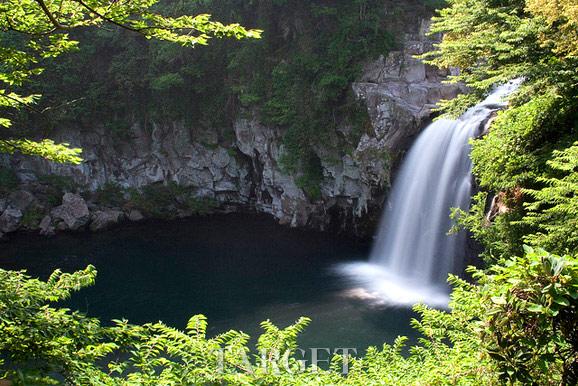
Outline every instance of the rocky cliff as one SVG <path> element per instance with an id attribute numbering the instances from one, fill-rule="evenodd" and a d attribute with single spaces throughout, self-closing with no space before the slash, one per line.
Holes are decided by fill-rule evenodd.
<path id="1" fill-rule="evenodd" d="M 458 92 L 456 87 L 440 83 L 446 75 L 422 63 L 413 56 L 431 49 L 434 40 L 425 35 L 428 25 L 427 20 L 417 19 L 405 24 L 400 49 L 367 63 L 358 81 L 351 85 L 355 95 L 367 108 L 371 124 L 352 151 L 344 151 L 332 145 L 354 128 L 343 124 L 329 136 L 326 146 L 318 146 L 315 150 L 323 170 L 319 196 L 312 198 L 300 187 L 297 177 L 285 172 L 279 163 L 283 150 L 283 129 L 264 126 L 256 114 L 246 112 L 234 122 L 234 133 L 223 136 L 223 130 L 199 130 L 178 122 L 149 125 L 153 129 L 146 130 L 138 124 L 132 126 L 126 138 L 120 140 L 109 135 L 103 128 L 96 126 L 88 130 L 59 130 L 53 138 L 83 148 L 84 162 L 79 166 L 62 165 L 25 157 L 14 157 L 8 160 L 22 182 L 32 184 L 42 175 L 69 176 L 79 186 L 88 191 L 95 191 L 111 181 L 125 188 L 138 188 L 152 184 L 172 182 L 188 187 L 194 196 L 213 199 L 218 207 L 233 210 L 244 207 L 271 214 L 282 223 L 297 227 L 308 226 L 324 229 L 332 224 L 363 232 L 362 225 L 371 224 L 379 217 L 394 165 L 430 117 L 432 108 L 441 98 L 450 98 Z M 53 209 L 45 208 L 47 215 L 42 217 L 44 230 L 62 224 Z M 18 217 L 11 211 L 10 224 L 0 231 L 7 232 L 17 229 Z M 3 205 L 6 210 L 21 210 L 9 198 Z M 128 209 L 120 207 L 121 211 L 128 215 Z M 90 208 L 101 213 L 103 208 Z M 83 209 L 83 218 L 89 219 Z"/>

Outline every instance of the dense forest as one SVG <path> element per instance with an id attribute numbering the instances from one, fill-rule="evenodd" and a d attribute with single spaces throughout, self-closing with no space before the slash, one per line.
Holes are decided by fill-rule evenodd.
<path id="1" fill-rule="evenodd" d="M 254 351 L 246 334 L 234 331 L 208 338 L 206 317 L 192 316 L 185 332 L 161 323 L 134 325 L 119 320 L 107 327 L 97 319 L 58 306 L 59 302 L 98 280 L 94 266 L 72 274 L 57 271 L 45 282 L 20 272 L 0 270 L 0 377 L 17 384 L 130 384 L 413 385 L 496 385 L 500 384 L 573 385 L 578 383 L 578 10 L 576 0 L 448 0 L 444 3 L 425 1 L 407 3 L 425 16 L 437 9 L 429 33 L 443 35 L 440 45 L 420 58 L 435 67 L 457 69 L 448 81 L 466 85 L 469 92 L 439 104 L 439 115 L 455 117 L 484 98 L 495 86 L 518 78 L 522 84 L 510 99 L 508 107 L 494 116 L 487 134 L 472 140 L 473 172 L 478 188 L 470 210 L 453 210 L 456 228 L 466 228 L 483 247 L 484 267 L 468 269 L 468 280 L 449 275 L 453 290 L 448 312 L 417 304 L 414 326 L 422 338 L 408 348 L 405 337 L 371 349 L 363 357 L 334 356 L 328 369 L 304 366 L 295 356 L 299 335 L 311 321 L 306 316 L 284 330 L 266 321 Z M 395 49 L 395 13 L 384 13 L 383 1 L 374 0 L 298 2 L 290 0 L 256 1 L 134 1 L 8 1 L 1 4 L 0 125 L 12 127 L 0 137 L 0 152 L 21 152 L 63 162 L 81 162 L 77 150 L 42 139 L 29 128 L 42 127 L 47 138 L 53 126 L 105 122 L 111 136 L 120 136 L 131 121 L 185 120 L 227 132 L 233 115 L 255 110 L 267 124 L 285 126 L 286 168 L 308 176 L 303 185 L 314 186 L 317 170 L 311 148 L 324 140 L 324 131 L 338 120 L 348 120 L 362 131 L 369 118 L 349 90 L 366 58 Z M 225 24 L 183 16 L 209 13 Z M 299 19 L 298 29 L 286 24 Z"/>
<path id="2" fill-rule="evenodd" d="M 167 1 L 154 5 L 159 12 L 170 15 L 209 13 L 219 20 L 239 23 L 264 30 L 262 38 L 240 43 L 229 40 L 216 40 L 208 47 L 198 47 L 192 50 L 146 38 L 129 30 L 114 28 L 71 31 L 71 37 L 81 42 L 81 48 L 61 56 L 48 66 L 26 92 L 43 95 L 35 111 L 21 110 L 14 123 L 17 132 L 27 134 L 26 128 L 41 127 L 46 137 L 54 128 L 75 127 L 85 128 L 102 124 L 110 135 L 121 140 L 131 136 L 130 128 L 137 122 L 149 131 L 155 122 L 182 122 L 186 126 L 215 130 L 225 144 L 233 135 L 233 121 L 235 117 L 257 115 L 262 124 L 285 129 L 283 168 L 287 173 L 300 176 L 300 184 L 313 199 L 319 196 L 320 166 L 314 147 L 327 145 L 327 135 L 339 125 L 350 124 L 355 130 L 338 145 L 350 152 L 369 123 L 366 111 L 353 96 L 350 85 L 359 75 L 366 60 L 399 48 L 404 12 L 420 15 L 431 15 L 436 2 L 419 0 L 403 4 L 396 1 L 384 8 L 382 1 L 303 2 L 293 1 L 239 2 Z M 39 135 L 36 130 L 29 135 Z"/>

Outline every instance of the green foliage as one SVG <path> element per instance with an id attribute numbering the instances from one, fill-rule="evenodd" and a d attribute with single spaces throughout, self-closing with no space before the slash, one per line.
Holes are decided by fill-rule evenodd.
<path id="1" fill-rule="evenodd" d="M 215 200 L 209 198 L 197 196 L 193 188 L 187 187 L 170 181 L 168 184 L 153 184 L 145 186 L 138 190 L 134 189 L 129 191 L 130 197 L 129 204 L 141 210 L 148 215 L 157 218 L 175 218 L 181 213 L 185 213 L 189 215 L 198 214 L 202 215 L 210 213 L 217 204 Z"/>
<path id="2" fill-rule="evenodd" d="M 78 190 L 79 186 L 75 182 L 72 177 L 52 174 L 42 175 L 38 177 L 38 181 L 42 184 L 48 185 L 57 189 L 63 194 L 67 192 L 74 192 Z"/>
<path id="3" fill-rule="evenodd" d="M 122 207 L 125 202 L 125 191 L 121 186 L 116 183 L 112 182 L 108 182 L 94 192 L 93 197 L 94 201 L 102 205 L 109 207 Z"/>
<path id="4" fill-rule="evenodd" d="M 378 2 L 371 1 L 351 2 L 336 1 L 330 4 L 311 3 L 306 29 L 315 36 L 303 35 L 288 47 L 290 55 L 271 69 L 272 84 L 262 99 L 267 100 L 262 109 L 264 122 L 285 127 L 287 131 L 284 138 L 285 152 L 283 163 L 284 169 L 293 173 L 301 171 L 300 185 L 311 186 L 308 194 L 319 188 L 312 187 L 315 179 L 306 177 L 315 174 L 316 170 L 309 168 L 311 155 L 316 146 L 327 146 L 326 135 L 331 129 L 335 129 L 338 121 L 351 120 L 356 114 L 355 104 L 349 86 L 359 74 L 363 60 L 379 54 L 386 54 L 394 45 L 393 38 L 383 23 L 383 10 Z M 323 29 L 319 30 L 315 25 L 323 25 Z"/>
<path id="5" fill-rule="evenodd" d="M 242 332 L 230 331 L 212 338 L 206 338 L 207 323 L 205 316 L 199 315 L 190 318 L 185 332 L 166 326 L 162 323 L 147 324 L 140 326 L 131 325 L 126 321 L 114 321 L 113 327 L 103 327 L 97 320 L 66 309 L 53 308 L 52 304 L 67 299 L 71 293 L 93 283 L 97 271 L 90 266 L 83 270 L 69 275 L 57 271 L 45 282 L 28 277 L 22 272 L 0 270 L 0 358 L 6 358 L 5 362 L 0 361 L 0 378 L 7 378 L 18 384 L 60 384 L 59 379 L 65 380 L 66 384 L 105 385 L 137 384 L 142 385 L 175 384 L 249 384 L 269 376 L 269 370 L 250 360 L 248 356 L 248 336 Z M 259 340 L 259 345 L 270 352 L 280 349 L 295 347 L 297 334 L 307 325 L 309 319 L 303 318 L 285 329 L 280 329 L 267 322 L 263 324 L 265 332 Z M 263 360 L 270 362 L 273 357 L 262 356 Z"/>
<path id="6" fill-rule="evenodd" d="M 36 229 L 41 221 L 45 214 L 44 210 L 42 208 L 35 206 L 29 208 L 24 212 L 21 220 L 21 224 L 24 228 L 31 229 Z"/>
<path id="7" fill-rule="evenodd" d="M 54 303 L 68 298 L 72 292 L 93 283 L 96 275 L 95 268 L 90 266 L 85 270 L 70 274 L 65 274 L 59 271 L 54 272 L 47 282 L 31 279 L 20 272 L 0 270 L 0 347 L 0 356 L 6 360 L 0 372 L 0 378 L 9 378 L 20 384 L 51 384 L 56 383 L 51 377 L 54 373 L 59 374 L 69 381 L 76 380 L 80 373 L 91 373 L 95 368 L 93 362 L 106 356 L 110 351 L 110 345 L 101 345 L 97 343 L 103 331 L 97 320 L 88 318 L 81 314 L 63 309 L 51 307 L 49 303 Z"/>
<path id="8" fill-rule="evenodd" d="M 44 197 L 47 203 L 52 207 L 60 205 L 64 194 L 69 192 L 74 193 L 81 189 L 82 187 L 77 185 L 73 179 L 69 176 L 51 175 L 42 175 L 38 177 L 38 181 L 41 186 L 39 190 Z"/>
<path id="9" fill-rule="evenodd" d="M 487 315 L 483 323 L 482 339 L 490 356 L 494 359 L 501 379 L 524 384 L 574 384 L 578 378 L 578 342 L 576 335 L 578 328 L 578 261 L 574 257 L 551 255 L 543 250 L 526 247 L 526 255 L 521 258 L 512 258 L 499 265 L 492 266 L 487 273 L 480 271 L 473 273 L 483 289 L 481 301 L 486 304 Z"/>
<path id="10" fill-rule="evenodd" d="M 578 141 L 574 145 L 562 151 L 554 151 L 553 158 L 547 162 L 554 173 L 558 174 L 555 178 L 549 173 L 536 179 L 544 186 L 540 189 L 528 189 L 524 192 L 532 199 L 526 204 L 527 214 L 523 221 L 532 226 L 535 232 L 524 237 L 526 242 L 536 245 L 544 246 L 552 250 L 561 251 L 578 251 Z"/>
<path id="11" fill-rule="evenodd" d="M 183 86 L 184 82 L 183 78 L 179 74 L 171 73 L 167 73 L 169 74 L 164 74 L 156 78 L 151 80 L 151 90 L 159 92 L 170 92 L 175 90 L 173 89 Z"/>
<path id="12" fill-rule="evenodd" d="M 560 111 L 560 106 L 557 102 L 558 96 L 552 93 L 546 93 L 534 97 L 526 103 L 499 113 L 497 117 L 493 122 L 489 133 L 481 139 L 475 140 L 471 156 L 474 163 L 474 172 L 483 187 L 496 191 L 513 188 L 527 183 L 536 177 L 540 167 L 542 149 L 547 140 L 556 140 L 555 133 L 550 132 L 559 129 L 558 122 L 552 122 L 553 117 Z"/>
<path id="13" fill-rule="evenodd" d="M 82 150 L 77 148 L 69 148 L 69 144 L 65 143 L 56 144 L 54 141 L 47 139 L 40 141 L 35 141 L 27 139 L 2 139 L 0 142 L 0 152 L 2 153 L 13 154 L 17 152 L 26 155 L 38 156 L 54 162 L 77 164 L 81 162 L 80 154 L 82 153 Z"/>
<path id="14" fill-rule="evenodd" d="M 438 10 L 443 8 L 447 6 L 447 0 L 423 0 L 424 4 L 428 7 L 434 10 Z"/>
<path id="15" fill-rule="evenodd" d="M 440 67 L 457 67 L 463 70 L 459 74 L 452 77 L 452 81 L 465 83 L 475 90 L 485 92 L 494 85 L 519 77 L 525 77 L 528 84 L 535 85 L 541 83 L 542 87 L 549 85 L 563 86 L 559 81 L 576 76 L 573 70 L 576 64 L 576 56 L 562 54 L 543 42 L 542 35 L 549 27 L 541 15 L 528 11 L 525 0 L 509 0 L 500 2 L 461 0 L 448 0 L 448 7 L 441 9 L 431 28 L 431 33 L 444 33 L 443 40 L 436 50 L 423 56 L 433 64 Z"/>
<path id="16" fill-rule="evenodd" d="M 38 94 L 21 90 L 22 86 L 31 78 L 43 72 L 43 62 L 77 48 L 77 41 L 71 40 L 69 34 L 76 30 L 88 27 L 98 27 L 107 24 L 142 35 L 147 39 L 156 39 L 174 43 L 184 46 L 206 45 L 211 38 L 259 38 L 261 30 L 248 30 L 238 24 L 227 25 L 212 20 L 209 14 L 168 16 L 153 11 L 154 0 L 136 0 L 129 2 L 112 2 L 104 0 L 69 1 L 59 0 L 7 0 L 0 3 L 0 58 L 3 64 L 0 68 L 0 108 L 2 112 L 0 126 L 7 128 L 12 125 L 13 116 L 18 109 L 25 108 L 36 110 L 32 106 L 39 98 Z M 0 140 L 0 152 L 12 154 L 18 152 L 28 155 L 35 155 L 57 162 L 81 163 L 80 149 L 70 148 L 68 144 L 57 144 L 48 139 L 37 141 L 19 138 L 7 138 L 3 136 Z M 165 87 L 175 79 L 159 79 L 156 86 Z"/>
<path id="17" fill-rule="evenodd" d="M 317 200 L 321 198 L 321 194 L 320 185 L 323 180 L 323 169 L 320 158 L 315 153 L 311 153 L 307 159 L 303 161 L 302 173 L 296 178 L 296 185 L 303 190 L 310 199 Z M 285 164 L 284 168 L 288 168 Z"/>

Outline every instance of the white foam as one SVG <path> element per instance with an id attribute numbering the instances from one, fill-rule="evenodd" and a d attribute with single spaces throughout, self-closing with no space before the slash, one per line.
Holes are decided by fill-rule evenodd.
<path id="1" fill-rule="evenodd" d="M 335 272 L 344 277 L 349 283 L 349 288 L 342 293 L 346 297 L 361 300 L 375 306 L 397 306 L 410 307 L 416 304 L 421 303 L 437 308 L 447 308 L 449 300 L 449 291 L 447 286 L 434 286 L 414 281 L 410 279 L 397 276 L 382 266 L 375 264 L 358 262 L 342 264 L 335 267 Z"/>

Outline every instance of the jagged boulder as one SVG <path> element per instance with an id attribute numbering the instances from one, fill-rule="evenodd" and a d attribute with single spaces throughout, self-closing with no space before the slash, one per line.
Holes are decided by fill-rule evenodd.
<path id="1" fill-rule="evenodd" d="M 140 211 L 136 209 L 133 209 L 128 213 L 128 217 L 129 221 L 136 222 L 144 220 L 145 217 L 144 216 Z"/>
<path id="2" fill-rule="evenodd" d="M 10 208 L 19 210 L 24 212 L 34 204 L 37 202 L 36 198 L 31 192 L 23 190 L 18 190 L 13 192 L 8 196 L 7 203 Z"/>
<path id="3" fill-rule="evenodd" d="M 117 224 L 125 218 L 124 212 L 117 210 L 106 210 L 104 211 L 98 211 L 93 214 L 91 223 L 89 227 L 91 231 L 99 231 L 104 230 L 116 224 Z"/>
<path id="4" fill-rule="evenodd" d="M 4 233 L 8 233 L 16 231 L 19 227 L 23 216 L 22 210 L 14 209 L 9 208 L 4 211 L 0 217 L 0 232 Z"/>
<path id="5" fill-rule="evenodd" d="M 73 230 L 77 230 L 85 226 L 90 221 L 90 213 L 87 205 L 84 199 L 79 195 L 71 193 L 66 193 L 63 197 L 62 204 L 51 211 L 51 215 L 55 220 L 59 221 L 65 225 L 67 229 Z M 59 229 L 64 228 L 60 224 Z"/>
<path id="6" fill-rule="evenodd" d="M 40 233 L 42 235 L 47 236 L 51 236 L 55 234 L 55 228 L 52 223 L 52 219 L 50 215 L 46 215 L 41 221 L 39 225 Z"/>

